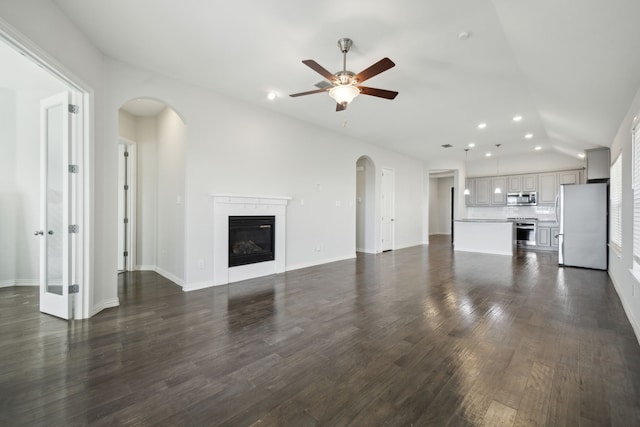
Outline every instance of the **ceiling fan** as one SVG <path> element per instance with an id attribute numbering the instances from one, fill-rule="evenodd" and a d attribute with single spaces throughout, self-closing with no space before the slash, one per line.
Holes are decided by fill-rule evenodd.
<path id="1" fill-rule="evenodd" d="M 337 102 L 336 111 L 340 111 L 345 110 L 347 106 L 354 98 L 360 94 L 369 95 L 387 99 L 394 99 L 398 94 L 398 92 L 362 86 L 359 85 L 369 79 L 395 66 L 395 63 L 386 57 L 357 74 L 346 69 L 346 55 L 353 43 L 351 39 L 347 38 L 342 38 L 338 41 L 338 45 L 343 55 L 343 70 L 333 74 L 313 60 L 307 60 L 301 61 L 306 65 L 327 79 L 330 84 L 316 90 L 292 94 L 289 96 L 294 97 L 326 92 Z"/>

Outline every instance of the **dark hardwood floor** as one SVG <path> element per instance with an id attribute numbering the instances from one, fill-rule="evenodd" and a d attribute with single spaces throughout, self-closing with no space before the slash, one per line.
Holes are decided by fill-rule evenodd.
<path id="1" fill-rule="evenodd" d="M 120 307 L 103 311 L 90 320 L 65 322 L 38 312 L 36 288 L 0 288 L 0 426 L 50 425 L 344 426 L 546 425 L 565 426 L 640 425 L 640 347 L 606 272 L 558 267 L 555 253 L 521 252 L 512 257 L 453 252 L 445 235 L 427 245 L 374 255 L 359 255 L 357 260 L 334 263 L 216 288 L 184 293 L 178 286 L 152 272 L 120 274 Z"/>

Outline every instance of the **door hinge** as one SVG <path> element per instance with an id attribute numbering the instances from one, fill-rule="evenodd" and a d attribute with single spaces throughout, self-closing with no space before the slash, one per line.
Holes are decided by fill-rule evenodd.
<path id="1" fill-rule="evenodd" d="M 68 288 L 69 294 L 71 294 L 79 293 L 79 285 L 77 284 L 72 284 L 74 285 L 69 285 L 69 290 Z"/>
<path id="2" fill-rule="evenodd" d="M 78 165 L 70 164 L 68 166 L 69 173 L 77 173 L 79 172 L 79 168 Z"/>
<path id="3" fill-rule="evenodd" d="M 129 157 L 129 152 L 128 151 L 124 151 L 124 157 Z"/>
<path id="4" fill-rule="evenodd" d="M 124 185 L 124 189 L 125 191 L 129 190 L 129 185 L 127 184 L 128 185 Z"/>
<path id="5" fill-rule="evenodd" d="M 75 114 L 79 113 L 79 106 L 74 104 L 69 104 L 68 109 L 69 113 Z"/>
<path id="6" fill-rule="evenodd" d="M 128 251 L 124 251 L 123 255 L 124 257 L 128 257 Z"/>
<path id="7" fill-rule="evenodd" d="M 124 223 L 127 224 L 129 223 L 129 219 L 128 218 L 124 218 Z"/>
<path id="8" fill-rule="evenodd" d="M 69 233 L 78 233 L 79 231 L 79 226 L 77 225 L 69 225 L 68 229 L 69 231 Z"/>

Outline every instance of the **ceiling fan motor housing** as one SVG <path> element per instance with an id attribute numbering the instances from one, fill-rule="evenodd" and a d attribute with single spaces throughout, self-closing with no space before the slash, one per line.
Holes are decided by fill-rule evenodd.
<path id="1" fill-rule="evenodd" d="M 344 85 L 353 84 L 357 83 L 354 78 L 355 78 L 356 74 L 350 71 L 341 71 L 335 74 L 336 80 L 336 84 Z"/>
<path id="2" fill-rule="evenodd" d="M 339 39 L 337 44 L 340 49 L 341 52 L 344 53 L 348 52 L 353 43 L 351 39 L 347 38 L 343 38 Z"/>

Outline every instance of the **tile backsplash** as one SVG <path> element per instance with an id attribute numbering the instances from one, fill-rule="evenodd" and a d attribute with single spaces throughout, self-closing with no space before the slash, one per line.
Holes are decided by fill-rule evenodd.
<path id="1" fill-rule="evenodd" d="M 467 207 L 467 219 L 505 219 L 511 217 L 528 217 L 537 218 L 541 221 L 555 221 L 555 209 L 553 205 L 543 205 L 539 206 L 504 206 L 482 207 Z"/>

